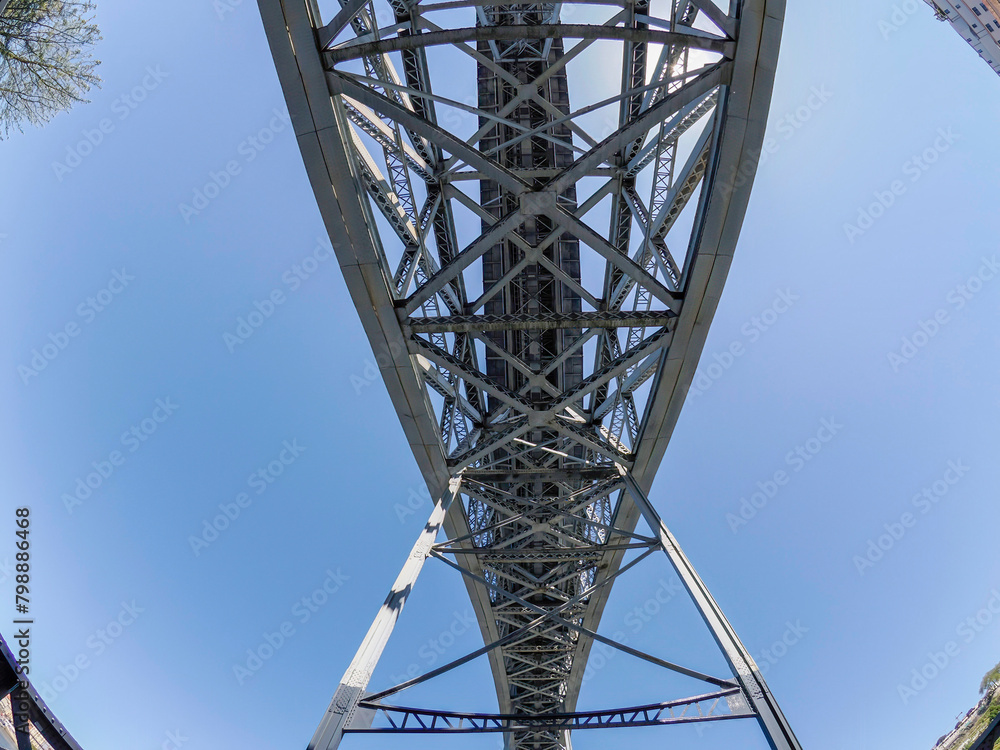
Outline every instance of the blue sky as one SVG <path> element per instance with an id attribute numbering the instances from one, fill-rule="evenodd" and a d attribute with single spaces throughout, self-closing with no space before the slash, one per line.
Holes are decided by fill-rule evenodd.
<path id="1" fill-rule="evenodd" d="M 99 9 L 103 86 L 88 103 L 0 144 L 0 316 L 0 375 L 2 516 L 11 531 L 0 558 L 13 558 L 13 508 L 32 507 L 34 680 L 84 748 L 157 748 L 179 731 L 185 748 L 303 748 L 431 507 L 381 381 L 369 379 L 371 353 L 334 260 L 322 260 L 322 227 L 291 131 L 255 4 L 174 3 L 169 9 L 104 0 Z M 701 392 L 690 396 L 650 495 L 759 663 L 804 746 L 817 750 L 930 747 L 975 700 L 980 676 L 1000 658 L 1000 621 L 988 608 L 1000 586 L 998 468 L 1000 279 L 986 280 L 1000 252 L 990 216 L 995 215 L 1000 80 L 924 3 L 903 4 L 891 31 L 892 3 L 828 4 L 790 0 L 769 127 L 772 152 L 761 166 L 733 269 L 705 349 Z M 452 659 L 478 645 L 464 588 L 445 566 L 429 564 L 372 684 Z M 706 643 L 688 603 L 673 591 L 666 560 L 652 559 L 617 584 L 604 624 L 641 648 L 710 668 L 719 662 L 708 647 L 679 652 L 682 643 Z M 618 653 L 596 669 L 580 701 L 586 708 L 660 699 L 673 683 Z M 579 749 L 690 738 L 714 746 L 764 747 L 753 728 L 730 724 L 695 730 L 656 729 L 575 736 Z M 491 709 L 487 667 L 476 662 L 450 678 L 435 695 L 414 692 L 413 702 Z M 275 654 L 240 679 L 233 668 L 284 626 Z M 234 517 L 228 529 L 195 550 L 191 542 L 222 504 Z M 239 323 L 269 300 L 274 310 L 242 343 L 232 344 Z M 64 500 L 96 468 L 109 475 L 80 504 Z M 496 748 L 495 736 L 409 745 Z M 13 579 L 0 583 L 4 612 L 13 612 Z M 351 747 L 389 748 L 399 739 L 353 740 Z M 214 175 L 222 188 L 203 203 L 195 197 Z M 25 374 L 36 349 L 47 364 L 35 376 Z"/>

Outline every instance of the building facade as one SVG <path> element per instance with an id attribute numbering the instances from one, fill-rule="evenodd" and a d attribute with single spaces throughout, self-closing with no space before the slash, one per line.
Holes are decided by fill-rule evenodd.
<path id="1" fill-rule="evenodd" d="M 1000 75 L 1000 0 L 982 0 L 978 2 L 967 2 L 963 0 L 925 0 L 935 11 L 938 18 L 943 21 L 948 21 L 991 67 L 996 72 Z"/>

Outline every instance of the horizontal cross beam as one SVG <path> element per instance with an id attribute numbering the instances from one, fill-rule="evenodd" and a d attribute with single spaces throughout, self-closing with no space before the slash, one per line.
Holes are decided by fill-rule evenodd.
<path id="1" fill-rule="evenodd" d="M 352 43 L 326 50 L 323 55 L 326 64 L 331 68 L 341 62 L 368 56 L 437 45 L 453 45 L 482 40 L 488 41 L 567 38 L 616 40 L 645 43 L 675 45 L 732 56 L 734 44 L 729 41 L 695 34 L 620 26 L 615 27 L 593 24 L 539 24 L 535 25 L 496 25 L 449 29 L 386 38 L 379 41 Z"/>
<path id="2" fill-rule="evenodd" d="M 677 314 L 670 310 L 658 311 L 616 312 L 572 312 L 548 315 L 540 314 L 468 315 L 416 318 L 403 325 L 404 333 L 432 333 L 516 330 L 542 330 L 588 328 L 655 327 L 666 326 Z"/>
<path id="3" fill-rule="evenodd" d="M 345 731 L 355 733 L 465 733 L 508 732 L 528 729 L 558 731 L 570 730 L 664 725 L 747 718 L 754 716 L 738 687 L 685 699 L 624 708 L 570 713 L 548 713 L 543 715 L 452 712 L 393 706 L 364 701 L 359 704 L 360 708 L 380 713 L 390 726 L 352 727 Z"/>
<path id="4" fill-rule="evenodd" d="M 507 469 L 466 469 L 464 475 L 468 480 L 482 483 L 499 484 L 522 482 L 566 483 L 598 481 L 618 476 L 618 469 L 610 463 L 604 466 L 552 469 L 527 469 L 523 470 Z"/>

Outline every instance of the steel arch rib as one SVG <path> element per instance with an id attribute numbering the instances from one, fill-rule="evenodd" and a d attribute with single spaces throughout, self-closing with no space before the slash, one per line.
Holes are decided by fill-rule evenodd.
<path id="1" fill-rule="evenodd" d="M 558 4 L 519 2 L 501 6 L 446 2 L 476 12 L 477 24 L 443 28 L 423 17 L 436 6 L 390 0 L 397 22 L 379 33 L 367 2 L 342 0 L 340 13 L 325 27 L 315 0 L 259 0 L 262 19 L 310 182 L 346 281 L 408 441 L 433 497 L 442 497 L 457 470 L 469 503 L 452 502 L 441 524 L 456 546 L 485 643 L 492 668 L 502 715 L 574 713 L 593 637 L 611 590 L 639 518 L 644 515 L 676 567 L 687 561 L 672 555 L 644 493 L 648 492 L 687 393 L 726 279 L 747 204 L 769 106 L 784 12 L 784 0 L 732 0 L 728 14 L 709 0 L 672 0 L 669 20 L 656 19 L 647 0 L 617 2 L 606 25 L 560 23 Z M 511 620 L 497 591 L 517 601 L 532 576 L 499 560 L 529 557 L 526 544 L 573 549 L 573 532 L 592 541 L 575 574 L 552 549 L 526 564 L 553 594 L 565 597 L 586 588 L 575 604 L 562 671 L 537 660 L 531 690 L 510 672 L 515 650 L 504 634 L 529 615 Z M 624 52 L 621 94 L 606 101 L 622 114 L 616 130 L 592 138 L 579 123 L 597 104 L 571 111 L 562 57 L 576 56 L 596 39 L 617 41 Z M 478 101 L 479 130 L 468 141 L 437 122 L 436 108 L 458 104 L 430 90 L 428 50 L 449 47 L 465 53 L 477 67 Z M 427 215 L 384 238 L 407 243 L 411 271 L 398 289 L 378 218 L 406 220 L 388 183 L 379 178 L 362 134 L 383 151 L 395 179 L 408 170 L 425 183 Z M 750 698 L 756 667 L 717 608 L 692 568 L 690 592 L 737 673 L 752 674 L 742 689 Z M 478 180 L 481 200 L 471 212 L 479 236 L 460 244 L 453 212 L 474 202 L 461 191 L 461 180 Z M 517 517 L 518 503 L 556 510 L 542 526 L 496 531 L 495 516 Z M 565 732 L 511 733 L 510 748 L 568 748 Z M 757 714 L 773 748 L 799 747 L 783 719 L 772 721 L 763 703 Z M 676 184 L 673 167 L 684 131 L 699 122 L 704 129 Z M 587 215 L 608 194 L 614 199 L 610 240 Z M 588 289 L 580 268 L 585 256 L 605 264 L 604 290 Z M 474 302 L 466 298 L 467 272 L 481 267 L 483 292 Z M 623 468 L 629 492 L 591 492 Z M 690 199 L 691 229 L 679 243 L 671 233 Z M 687 68 L 691 50 L 717 56 L 697 69 Z M 653 194 L 644 206 L 636 175 L 650 175 Z M 569 521 L 565 509 L 586 492 L 583 516 Z M 580 186 L 594 177 L 605 185 L 578 203 Z M 719 30 L 713 34 L 693 27 L 699 15 Z M 597 342 L 592 365 L 583 362 L 586 342 Z M 324 734 L 316 748 L 337 746 Z M 564 49 L 563 40 L 579 39 L 578 48 Z M 663 45 L 653 66 L 651 45 Z M 435 243 L 414 250 L 431 233 Z M 364 76 L 348 67 L 365 63 Z"/>

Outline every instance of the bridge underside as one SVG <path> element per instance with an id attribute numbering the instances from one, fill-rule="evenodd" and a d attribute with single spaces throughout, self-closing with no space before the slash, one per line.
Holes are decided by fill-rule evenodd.
<path id="1" fill-rule="evenodd" d="M 351 731 L 496 731 L 511 750 L 569 748 L 572 729 L 669 723 L 684 721 L 756 717 L 775 748 L 799 747 L 750 657 L 646 498 L 689 386 L 730 265 L 763 136 L 783 15 L 782 0 L 734 0 L 723 8 L 709 0 L 590 0 L 572 3 L 524 2 L 490 5 L 477 0 L 342 0 L 324 21 L 315 0 L 258 0 L 304 161 L 342 270 L 416 460 L 439 504 L 340 686 L 310 747 L 329 750 Z M 576 712 L 583 675 L 599 624 L 614 580 L 640 559 L 665 550 L 734 672 L 723 679 L 634 653 L 711 685 L 708 693 L 627 710 Z M 496 686 L 499 714 L 467 714 L 393 706 L 380 702 L 418 680 L 373 695 L 367 682 L 425 558 L 434 556 L 462 573 L 478 619 Z M 636 533 L 641 515 L 652 532 Z"/>

